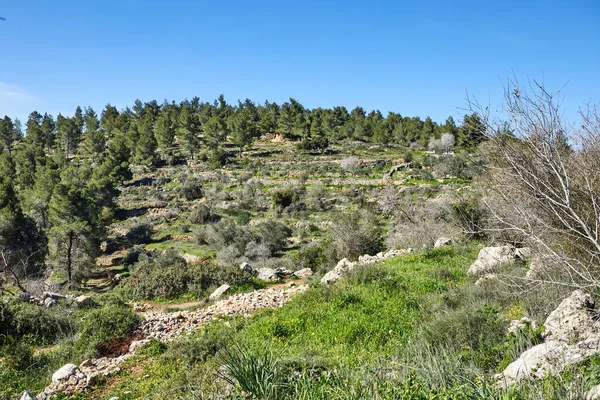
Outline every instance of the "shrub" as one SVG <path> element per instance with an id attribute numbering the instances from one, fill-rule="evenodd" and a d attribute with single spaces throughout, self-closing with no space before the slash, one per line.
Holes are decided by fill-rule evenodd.
<path id="1" fill-rule="evenodd" d="M 368 254 L 375 254 L 383 249 L 382 230 L 376 218 L 372 213 L 363 210 L 359 212 L 343 214 L 338 216 L 331 228 L 331 239 L 336 251 L 338 258 L 342 258 L 357 259 L 359 255 Z"/>
<path id="2" fill-rule="evenodd" d="M 291 206 L 291 205 L 300 201 L 301 195 L 300 191 L 295 188 L 291 187 L 287 187 L 273 192 L 272 196 L 273 207 L 284 209 Z"/>
<path id="3" fill-rule="evenodd" d="M 153 228 L 151 224 L 144 223 L 133 226 L 126 235 L 126 239 L 129 243 L 134 244 L 142 244 L 150 242 L 152 236 Z"/>
<path id="4" fill-rule="evenodd" d="M 205 362 L 209 359 L 213 357 L 230 342 L 234 333 L 234 329 L 224 324 L 211 325 L 206 329 L 195 333 L 182 339 L 170 343 L 163 357 L 168 361 L 182 362 L 188 365 L 192 365 Z"/>
<path id="5" fill-rule="evenodd" d="M 182 184 L 179 189 L 179 194 L 184 198 L 189 201 L 195 200 L 201 198 L 203 194 L 203 184 L 202 180 L 195 178 L 190 179 L 186 179 Z"/>
<path id="6" fill-rule="evenodd" d="M 323 137 L 324 138 L 314 138 L 304 139 L 295 146 L 299 150 L 309 152 L 318 152 L 323 153 L 329 146 L 329 142 L 327 138 Z"/>
<path id="7" fill-rule="evenodd" d="M 360 162 L 358 158 L 358 157 L 353 156 L 342 159 L 341 164 L 340 164 L 342 169 L 347 170 L 354 172 L 355 171 L 359 168 Z"/>
<path id="8" fill-rule="evenodd" d="M 274 253 L 282 249 L 285 245 L 286 239 L 290 237 L 292 233 L 291 229 L 283 223 L 276 220 L 270 219 L 261 223 L 257 226 L 258 236 L 260 241 L 268 246 L 270 250 Z"/>
<path id="9" fill-rule="evenodd" d="M 291 257 L 293 261 L 296 269 L 310 268 L 314 272 L 321 270 L 323 265 L 326 261 L 326 256 L 324 248 L 319 244 L 311 243 L 304 246 L 297 252 Z"/>
<path id="10" fill-rule="evenodd" d="M 210 207 L 205 204 L 201 204 L 194 208 L 188 217 L 188 221 L 193 224 L 205 224 L 220 221 L 220 216 L 212 211 Z"/>
<path id="11" fill-rule="evenodd" d="M 134 314 L 129 307 L 110 306 L 106 306 L 101 308 L 93 310 L 86 314 L 81 323 L 80 330 L 80 336 L 75 345 L 76 351 L 83 355 L 94 355 L 98 345 L 108 340 L 117 340 L 127 338 L 141 321 L 140 317 Z"/>

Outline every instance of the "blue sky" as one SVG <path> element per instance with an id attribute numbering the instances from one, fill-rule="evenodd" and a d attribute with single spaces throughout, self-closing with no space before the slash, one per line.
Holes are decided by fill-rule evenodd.
<path id="1" fill-rule="evenodd" d="M 501 98 L 501 81 L 515 73 L 521 80 L 542 79 L 553 90 L 568 82 L 564 91 L 566 114 L 573 117 L 580 104 L 600 101 L 600 0 L 564 1 L 377 1 L 190 1 L 36 1 L 22 0 L 0 2 L 0 35 L 0 113 L 23 119 L 33 110 L 71 115 L 77 105 L 94 107 L 99 113 L 107 102 L 121 108 L 132 104 L 135 99 L 180 100 L 196 96 L 211 101 L 222 92 L 230 103 L 247 97 L 260 103 L 267 99 L 280 103 L 292 96 L 308 107 L 356 106 L 432 118 L 441 122 L 449 115 L 460 116 L 466 91 L 495 106 Z"/>

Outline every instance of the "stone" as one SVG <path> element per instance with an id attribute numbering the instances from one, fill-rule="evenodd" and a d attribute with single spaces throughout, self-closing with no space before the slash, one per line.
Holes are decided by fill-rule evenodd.
<path id="1" fill-rule="evenodd" d="M 524 247 L 520 248 L 515 249 L 515 256 L 520 259 L 527 261 L 531 259 L 533 254 L 533 250 L 529 247 Z"/>
<path id="2" fill-rule="evenodd" d="M 91 298 L 90 296 L 82 295 L 81 296 L 77 296 L 74 300 L 79 304 L 77 305 L 92 307 L 97 307 L 98 303 Z"/>
<path id="3" fill-rule="evenodd" d="M 476 287 L 477 286 L 488 284 L 495 281 L 498 281 L 498 276 L 495 274 L 493 274 L 489 273 L 491 274 L 486 274 L 480 277 L 475 283 Z"/>
<path id="4" fill-rule="evenodd" d="M 56 300 L 55 300 L 50 297 L 48 297 L 43 300 L 43 304 L 48 308 L 49 308 L 55 305 L 56 304 Z"/>
<path id="5" fill-rule="evenodd" d="M 600 385 L 596 385 L 598 386 L 595 386 L 585 393 L 585 400 L 600 400 Z"/>
<path id="6" fill-rule="evenodd" d="M 53 292 L 49 292 L 45 291 L 43 294 L 42 299 L 51 298 L 54 300 L 61 300 L 66 299 L 66 296 L 63 295 L 58 293 Z"/>
<path id="7" fill-rule="evenodd" d="M 129 347 L 129 353 L 133 353 L 137 350 L 142 347 L 150 341 L 149 339 L 141 339 L 143 340 L 138 340 L 132 341 Z"/>
<path id="8" fill-rule="evenodd" d="M 341 278 L 341 274 L 340 274 L 334 270 L 327 272 L 321 279 L 321 283 L 325 285 L 328 285 L 340 279 Z"/>
<path id="9" fill-rule="evenodd" d="M 21 396 L 20 399 L 21 400 L 36 400 L 36 397 L 31 393 L 27 391 L 24 391 Z"/>
<path id="10" fill-rule="evenodd" d="M 477 260 L 472 264 L 467 272 L 468 275 L 473 276 L 481 276 L 486 274 L 495 272 L 502 267 L 510 264 L 514 262 L 516 249 L 510 245 L 505 246 L 485 247 L 479 252 Z"/>
<path id="11" fill-rule="evenodd" d="M 120 397 L 114 396 L 115 397 L 112 397 L 108 400 L 120 400 Z"/>
<path id="12" fill-rule="evenodd" d="M 76 374 L 79 370 L 78 366 L 74 364 L 66 364 L 58 370 L 52 375 L 52 382 L 55 383 L 59 381 L 66 380 L 68 380 L 71 376 Z"/>
<path id="13" fill-rule="evenodd" d="M 87 367 L 91 367 L 94 366 L 94 362 L 90 359 L 86 359 L 80 364 L 79 368 Z"/>
<path id="14" fill-rule="evenodd" d="M 304 268 L 294 272 L 293 275 L 298 278 L 301 279 L 308 277 L 313 275 L 313 271 L 309 268 Z"/>
<path id="15" fill-rule="evenodd" d="M 212 293 L 209 297 L 210 300 L 216 300 L 218 299 L 230 289 L 230 285 L 226 284 L 223 284 Z"/>
<path id="16" fill-rule="evenodd" d="M 341 275 L 342 274 L 350 271 L 355 267 L 355 263 L 351 262 L 347 258 L 343 258 L 343 259 L 339 261 L 334 269 L 337 273 Z"/>
<path id="17" fill-rule="evenodd" d="M 246 262 L 242 262 L 239 267 L 241 271 L 242 270 L 245 271 L 249 273 L 253 273 L 254 271 L 253 267 L 248 263 Z"/>
<path id="18" fill-rule="evenodd" d="M 257 278 L 264 281 L 270 281 L 277 280 L 276 270 L 271 268 L 261 268 L 257 270 L 258 273 Z"/>
<path id="19" fill-rule="evenodd" d="M 18 295 L 19 300 L 20 300 L 24 302 L 29 302 L 31 300 L 31 296 L 30 294 L 26 292 L 23 292 Z"/>
<path id="20" fill-rule="evenodd" d="M 455 241 L 451 238 L 447 237 L 439 237 L 434 244 L 434 249 L 450 245 Z"/>
<path id="21" fill-rule="evenodd" d="M 588 294 L 580 290 L 575 290 L 570 296 L 563 300 L 555 310 L 550 313 L 544 324 L 544 338 L 547 340 L 559 340 L 567 342 L 581 341 L 598 332 L 598 327 L 593 318 L 595 304 L 593 298 Z"/>

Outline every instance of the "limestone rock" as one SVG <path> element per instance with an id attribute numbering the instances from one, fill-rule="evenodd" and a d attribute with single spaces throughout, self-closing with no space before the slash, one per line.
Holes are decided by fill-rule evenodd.
<path id="1" fill-rule="evenodd" d="M 24 391 L 22 394 L 21 398 L 20 396 L 20 400 L 36 400 L 36 397 L 31 393 L 27 391 Z"/>
<path id="2" fill-rule="evenodd" d="M 515 249 L 515 256 L 518 258 L 526 261 L 531 259 L 533 254 L 533 250 L 529 247 L 524 247 L 520 248 Z"/>
<path id="3" fill-rule="evenodd" d="M 43 292 L 43 296 L 42 297 L 43 299 L 50 298 L 54 300 L 61 300 L 66 299 L 66 296 L 63 295 L 58 293 L 45 291 L 47 292 Z"/>
<path id="4" fill-rule="evenodd" d="M 210 300 L 214 300 L 218 299 L 225 293 L 230 289 L 230 285 L 226 284 L 223 284 L 212 293 L 209 297 Z"/>
<path id="5" fill-rule="evenodd" d="M 302 279 L 313 275 L 313 271 L 309 268 L 304 268 L 294 272 L 293 275 L 298 278 Z"/>
<path id="6" fill-rule="evenodd" d="M 77 365 L 73 364 L 66 364 L 58 370 L 52 375 L 52 382 L 55 383 L 62 380 L 67 380 L 72 376 L 78 373 L 79 369 Z"/>
<path id="7" fill-rule="evenodd" d="M 596 385 L 598 386 L 595 386 L 585 393 L 585 400 L 600 400 L 600 385 Z"/>
<path id="8" fill-rule="evenodd" d="M 544 336 L 546 340 L 559 340 L 567 342 L 579 341 L 585 339 L 598 331 L 597 326 L 592 318 L 595 306 L 593 298 L 581 290 L 576 290 L 570 296 L 563 300 L 560 304 L 547 318 L 544 324 Z"/>
<path id="9" fill-rule="evenodd" d="M 441 237 L 437 239 L 434 245 L 434 249 L 436 249 L 442 247 L 447 246 L 453 243 L 455 241 L 451 238 L 447 237 Z"/>
<path id="10" fill-rule="evenodd" d="M 129 353 L 133 353 L 137 350 L 142 347 L 149 342 L 151 341 L 147 339 L 141 339 L 143 340 L 138 340 L 132 341 L 129 347 Z"/>
<path id="11" fill-rule="evenodd" d="M 340 279 L 341 278 L 341 274 L 340 274 L 334 270 L 327 272 L 321 279 L 321 283 L 327 285 L 336 281 Z"/>
<path id="12" fill-rule="evenodd" d="M 43 305 L 45 305 L 48 309 L 56 304 L 56 300 L 52 299 L 51 297 L 48 297 L 43 300 Z"/>
<path id="13" fill-rule="evenodd" d="M 477 286 L 488 284 L 498 280 L 498 276 L 495 274 L 489 273 L 480 277 L 475 283 L 476 287 Z"/>
<path id="14" fill-rule="evenodd" d="M 479 253 L 477 260 L 471 265 L 467 273 L 471 276 L 481 276 L 485 274 L 495 272 L 500 268 L 514 262 L 516 249 L 510 245 L 505 246 L 487 247 L 483 248 Z"/>

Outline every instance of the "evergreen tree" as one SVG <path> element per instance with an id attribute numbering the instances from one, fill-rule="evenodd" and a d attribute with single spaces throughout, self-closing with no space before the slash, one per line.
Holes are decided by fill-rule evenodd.
<path id="1" fill-rule="evenodd" d="M 93 165 L 99 165 L 103 159 L 105 149 L 106 141 L 104 133 L 100 128 L 100 123 L 96 114 L 92 108 L 86 108 L 84 117 L 85 125 L 85 137 L 80 149 L 83 156 Z"/>
<path id="2" fill-rule="evenodd" d="M 243 149 L 251 145 L 254 137 L 257 133 L 257 126 L 252 117 L 252 111 L 241 104 L 236 113 L 232 114 L 227 121 L 227 124 L 231 133 L 231 140 L 239 149 L 239 155 L 241 156 Z"/>
<path id="3" fill-rule="evenodd" d="M 18 132 L 12 120 L 6 115 L 0 122 L 0 153 L 5 151 L 12 155 L 13 147 L 16 142 L 20 140 Z"/>
<path id="4" fill-rule="evenodd" d="M 478 114 L 474 113 L 472 115 L 464 115 L 463 124 L 458 133 L 458 146 L 469 151 L 474 150 L 481 142 L 485 140 L 485 127 Z"/>
<path id="5" fill-rule="evenodd" d="M 182 104 L 181 110 L 178 117 L 176 130 L 180 144 L 182 153 L 192 160 L 199 149 L 199 139 L 198 135 L 200 129 L 198 120 L 189 104 Z"/>
<path id="6" fill-rule="evenodd" d="M 149 115 L 136 122 L 136 127 L 139 133 L 139 138 L 135 148 L 135 155 L 134 159 L 138 164 L 149 166 L 154 164 L 156 160 L 156 155 L 157 145 L 152 124 L 151 118 Z"/>
<path id="7" fill-rule="evenodd" d="M 170 164 L 174 163 L 175 147 L 175 129 L 167 113 L 162 113 L 158 117 L 155 124 L 154 131 L 155 138 L 158 146 L 158 150 L 163 160 Z"/>

